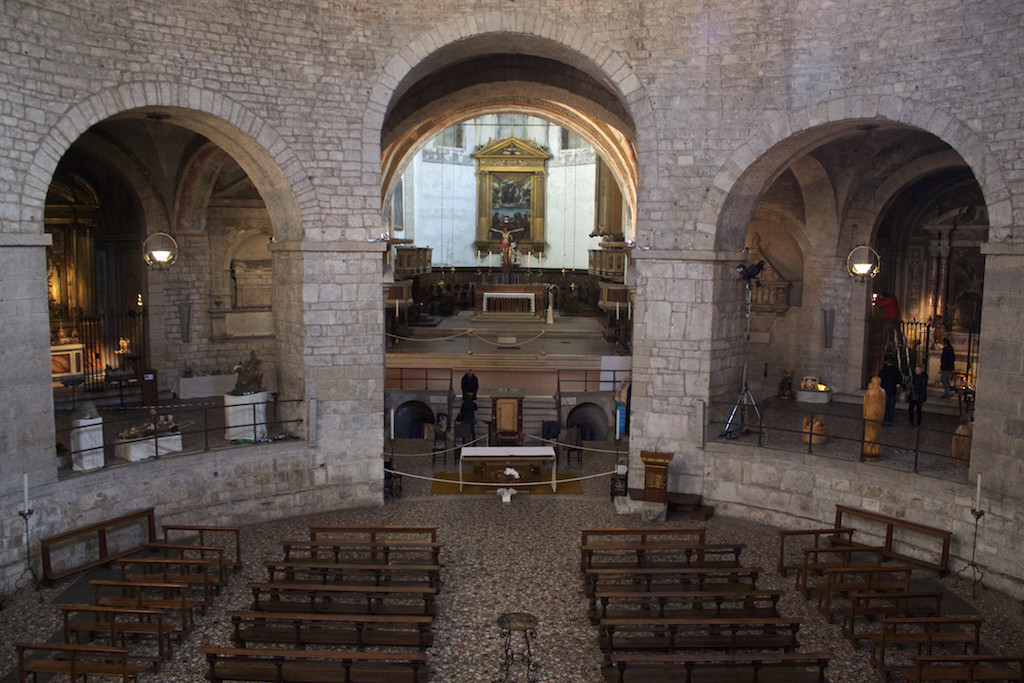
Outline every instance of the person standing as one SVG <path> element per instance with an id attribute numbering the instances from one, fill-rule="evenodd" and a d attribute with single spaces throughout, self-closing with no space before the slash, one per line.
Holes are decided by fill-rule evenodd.
<path id="1" fill-rule="evenodd" d="M 944 391 L 942 398 L 948 398 L 953 392 L 951 384 L 951 379 L 952 373 L 955 367 L 955 355 L 954 350 L 948 338 L 944 338 L 940 359 L 940 378 Z"/>
<path id="2" fill-rule="evenodd" d="M 898 388 L 902 378 L 900 372 L 895 363 L 895 359 L 891 356 L 887 356 L 883 365 L 878 374 L 881 381 L 881 387 L 885 392 L 886 396 L 885 405 L 885 410 L 882 422 L 883 426 L 892 426 L 894 418 L 894 411 L 898 393 Z"/>
<path id="3" fill-rule="evenodd" d="M 456 419 L 456 422 L 468 425 L 471 440 L 476 441 L 475 424 L 475 414 L 477 406 L 473 397 L 465 394 L 461 406 L 460 411 Z"/>
<path id="4" fill-rule="evenodd" d="M 479 381 L 472 369 L 468 369 L 461 379 L 461 388 L 463 399 L 464 400 L 468 397 L 475 400 L 477 396 L 479 388 Z"/>
<path id="5" fill-rule="evenodd" d="M 923 404 L 926 400 L 928 376 L 923 367 L 919 365 L 914 368 L 914 373 L 912 377 L 909 395 L 908 407 L 909 427 L 921 426 L 922 409 Z M 915 408 L 916 410 L 916 424 L 915 421 Z"/>

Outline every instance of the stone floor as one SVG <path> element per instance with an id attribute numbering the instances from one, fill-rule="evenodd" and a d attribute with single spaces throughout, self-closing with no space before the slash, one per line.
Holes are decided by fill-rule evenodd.
<path id="1" fill-rule="evenodd" d="M 329 511 L 306 517 L 259 523 L 244 528 L 245 567 L 211 609 L 198 616 L 198 627 L 176 650 L 175 657 L 156 674 L 144 674 L 143 683 L 204 681 L 205 663 L 195 649 L 202 645 L 229 645 L 230 623 L 226 611 L 245 608 L 252 599 L 245 582 L 263 579 L 262 561 L 281 555 L 278 540 L 303 536 L 309 524 L 380 524 L 437 526 L 439 539 L 445 543 L 439 615 L 434 626 L 436 642 L 429 652 L 434 681 L 476 683 L 497 678 L 501 647 L 496 619 L 504 612 L 527 611 L 539 617 L 534 653 L 541 682 L 588 682 L 601 680 L 597 630 L 586 618 L 587 603 L 581 591 L 577 551 L 580 528 L 644 525 L 639 515 L 618 515 L 610 500 L 607 473 L 613 469 L 614 453 L 595 442 L 582 467 L 584 495 L 516 495 L 505 505 L 494 495 L 429 495 L 430 481 L 404 476 L 402 495 L 382 507 Z M 812 606 L 792 590 L 792 579 L 774 573 L 778 544 L 775 529 L 741 519 L 716 517 L 707 522 L 697 522 L 672 514 L 669 524 L 707 526 L 709 542 L 743 542 L 743 564 L 767 569 L 758 587 L 788 591 L 780 605 L 784 615 L 805 618 L 799 637 L 804 651 L 832 651 L 836 657 L 829 670 L 829 681 L 855 682 L 875 680 L 864 645 L 855 649 L 840 634 L 838 625 L 826 623 Z M 16 592 L 0 615 L 0 681 L 15 680 L 14 641 L 59 639 L 59 603 L 85 601 L 86 575 L 36 593 L 30 586 Z M 951 576 L 939 580 L 924 572 L 919 579 L 940 586 L 950 594 L 944 604 L 958 611 L 984 614 L 983 645 L 992 652 L 1024 652 L 1024 622 L 1019 601 L 981 586 L 972 597 L 970 583 L 956 581 L 957 563 Z M 399 441 L 394 459 L 396 469 L 428 478 L 434 471 L 453 470 L 452 461 L 434 465 L 420 440 Z"/>

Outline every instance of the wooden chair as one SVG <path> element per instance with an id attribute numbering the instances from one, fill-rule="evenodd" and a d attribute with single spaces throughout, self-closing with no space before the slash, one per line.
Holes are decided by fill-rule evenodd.
<path id="1" fill-rule="evenodd" d="M 492 413 L 491 432 L 490 436 L 492 445 L 522 445 L 523 441 L 522 432 L 522 396 L 492 396 Z"/>

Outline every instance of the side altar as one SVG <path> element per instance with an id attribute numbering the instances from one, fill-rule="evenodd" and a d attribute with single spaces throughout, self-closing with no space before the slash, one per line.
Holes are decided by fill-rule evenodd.
<path id="1" fill-rule="evenodd" d="M 542 284 L 478 284 L 474 286 L 475 293 L 474 316 L 493 315 L 521 317 L 525 319 L 535 318 L 541 321 L 545 319 L 545 302 L 546 286 Z"/>

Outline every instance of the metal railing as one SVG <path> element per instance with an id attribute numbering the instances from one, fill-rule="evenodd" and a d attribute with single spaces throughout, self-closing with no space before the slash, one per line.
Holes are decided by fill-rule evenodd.
<path id="1" fill-rule="evenodd" d="M 236 416 L 228 418 L 223 403 L 218 401 L 202 404 L 162 404 L 154 406 L 102 407 L 98 412 L 101 419 L 91 418 L 69 419 L 58 415 L 60 422 L 70 422 L 70 426 L 62 426 L 56 429 L 57 454 L 60 470 L 84 470 L 128 460 L 139 460 L 171 453 L 193 453 L 235 445 L 299 439 L 291 428 L 305 421 L 300 417 L 291 417 L 304 401 L 300 399 L 284 400 L 273 398 L 267 401 L 232 407 Z"/>
<path id="2" fill-rule="evenodd" d="M 390 389 L 452 391 L 453 373 L 452 369 L 436 368 L 387 368 L 385 376 L 385 388 Z"/>
<path id="3" fill-rule="evenodd" d="M 618 389 L 620 383 L 631 376 L 632 369 L 624 370 L 559 370 L 557 377 L 558 395 L 569 392 L 614 391 Z"/>
<path id="4" fill-rule="evenodd" d="M 759 405 L 742 397 L 737 403 L 711 402 L 708 406 L 708 439 L 735 440 L 765 448 L 800 452 L 839 459 L 860 461 L 865 441 L 865 421 L 861 414 L 861 406 L 854 404 L 799 404 L 786 400 L 770 398 Z M 897 404 L 894 426 L 881 426 L 873 442 L 880 447 L 882 464 L 917 473 L 943 474 L 948 477 L 966 476 L 967 461 L 954 456 L 954 444 L 961 443 L 969 454 L 971 436 L 956 430 L 968 417 L 925 412 L 921 426 L 909 426 L 906 415 L 906 404 Z"/>

